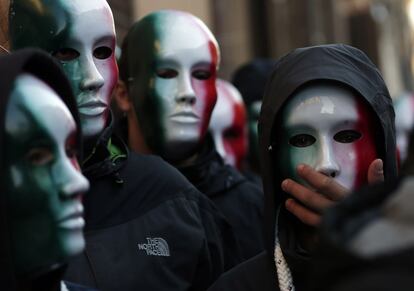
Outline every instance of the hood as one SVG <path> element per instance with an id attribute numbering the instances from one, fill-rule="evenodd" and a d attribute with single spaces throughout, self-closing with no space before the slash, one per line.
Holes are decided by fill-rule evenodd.
<path id="1" fill-rule="evenodd" d="M 341 44 L 334 44 L 296 49 L 277 61 L 270 79 L 266 87 L 259 122 L 259 151 L 265 198 L 265 242 L 268 253 L 273 255 L 276 209 L 287 198 L 280 187 L 281 180 L 273 165 L 273 159 L 272 144 L 278 142 L 271 138 L 274 126 L 277 121 L 278 114 L 287 99 L 300 87 L 312 81 L 323 80 L 339 82 L 353 89 L 362 96 L 378 118 L 384 142 L 380 145 L 379 156 L 384 162 L 384 173 L 387 180 L 397 176 L 394 113 L 389 92 L 379 71 L 363 52 L 350 46 Z"/>
<path id="2" fill-rule="evenodd" d="M 38 50 L 26 49 L 9 55 L 1 56 L 0 59 L 1 80 L 0 85 L 0 121 L 2 130 L 0 136 L 0 145 L 4 145 L 4 131 L 6 110 L 10 95 L 14 87 L 15 80 L 21 73 L 30 73 L 43 81 L 53 88 L 62 99 L 71 112 L 79 128 L 80 128 L 78 113 L 75 100 L 72 94 L 71 88 L 64 74 L 61 70 L 59 65 L 48 55 Z M 7 207 L 8 202 L 4 192 L 0 196 L 0 286 L 15 286 L 15 280 L 13 272 L 13 260 L 11 248 L 12 247 L 11 238 L 8 220 Z M 81 153 L 81 132 L 78 130 L 78 153 Z M 2 154 L 0 162 L 3 169 L 4 158 Z M 13 291 L 13 287 L 7 289 Z"/>

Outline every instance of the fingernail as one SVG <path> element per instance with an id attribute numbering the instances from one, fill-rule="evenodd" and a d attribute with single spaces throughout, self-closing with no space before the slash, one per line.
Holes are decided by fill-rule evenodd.
<path id="1" fill-rule="evenodd" d="M 286 191 L 287 187 L 289 183 L 289 182 L 287 179 L 283 181 L 281 185 L 282 190 Z"/>
<path id="2" fill-rule="evenodd" d="M 300 172 L 304 170 L 305 166 L 304 164 L 299 164 L 297 167 L 297 171 Z"/>
<path id="3" fill-rule="evenodd" d="M 382 160 L 378 160 L 381 162 L 379 163 L 377 163 L 375 168 L 376 172 L 381 173 L 383 172 L 383 164 Z"/>

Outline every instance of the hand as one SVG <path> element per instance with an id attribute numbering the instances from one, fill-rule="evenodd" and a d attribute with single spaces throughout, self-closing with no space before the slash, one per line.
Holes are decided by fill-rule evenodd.
<path id="1" fill-rule="evenodd" d="M 322 214 L 327 208 L 332 206 L 346 197 L 350 190 L 337 183 L 334 179 L 318 172 L 308 165 L 301 164 L 297 168 L 297 172 L 300 177 L 309 184 L 311 188 L 289 179 L 284 180 L 281 185 L 282 189 L 287 193 L 291 194 L 294 198 L 290 198 L 286 200 L 285 205 L 286 209 L 289 211 L 305 224 L 312 226 L 319 226 Z M 383 163 L 381 159 L 376 159 L 370 165 L 367 173 L 368 183 L 371 184 L 380 182 L 384 180 L 383 171 Z"/>

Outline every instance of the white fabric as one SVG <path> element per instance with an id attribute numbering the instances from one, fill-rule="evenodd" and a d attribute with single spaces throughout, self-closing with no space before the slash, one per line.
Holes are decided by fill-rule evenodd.
<path id="1" fill-rule="evenodd" d="M 294 287 L 292 275 L 289 267 L 283 254 L 280 244 L 278 236 L 278 219 L 280 211 L 280 206 L 276 214 L 275 233 L 275 243 L 274 256 L 275 264 L 279 286 L 280 291 L 295 291 L 295 287 Z"/>
<path id="2" fill-rule="evenodd" d="M 61 281 L 61 291 L 69 291 L 67 287 L 63 281 Z"/>

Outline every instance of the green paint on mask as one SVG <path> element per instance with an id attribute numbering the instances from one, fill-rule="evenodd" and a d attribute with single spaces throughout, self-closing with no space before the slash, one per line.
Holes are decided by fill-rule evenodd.
<path id="1" fill-rule="evenodd" d="M 126 45 L 123 49 L 123 55 L 121 59 L 121 67 L 126 68 L 128 80 L 124 80 L 128 83 L 129 95 L 132 100 L 137 117 L 146 142 L 151 150 L 156 153 L 162 155 L 166 152 L 166 136 L 163 121 L 166 118 L 161 97 L 157 96 L 155 86 L 156 70 L 157 52 L 160 48 L 162 36 L 162 17 L 157 14 L 151 14 L 141 20 L 133 26 L 129 33 Z"/>
<path id="2" fill-rule="evenodd" d="M 50 112 L 37 112 L 35 116 L 29 108 L 33 108 L 32 102 L 36 102 L 36 98 L 23 101 L 23 93 L 15 89 L 12 94 L 7 110 L 6 128 L 14 128 L 13 132 L 6 131 L 6 137 L 7 143 L 4 147 L 5 159 L 5 168 L 3 169 L 2 182 L 8 195 L 10 206 L 11 224 L 16 273 L 20 276 L 25 276 L 34 272 L 40 272 L 54 264 L 63 262 L 67 258 L 65 242 L 57 230 L 56 223 L 57 212 L 62 211 L 59 200 L 59 195 L 55 179 L 56 174 L 61 177 L 66 173 L 54 173 L 50 163 L 42 165 L 33 165 L 28 158 L 28 152 L 33 148 L 52 148 L 53 154 L 58 157 L 58 149 L 54 147 L 51 137 L 47 135 L 47 122 L 42 118 L 43 114 L 54 114 Z"/>

